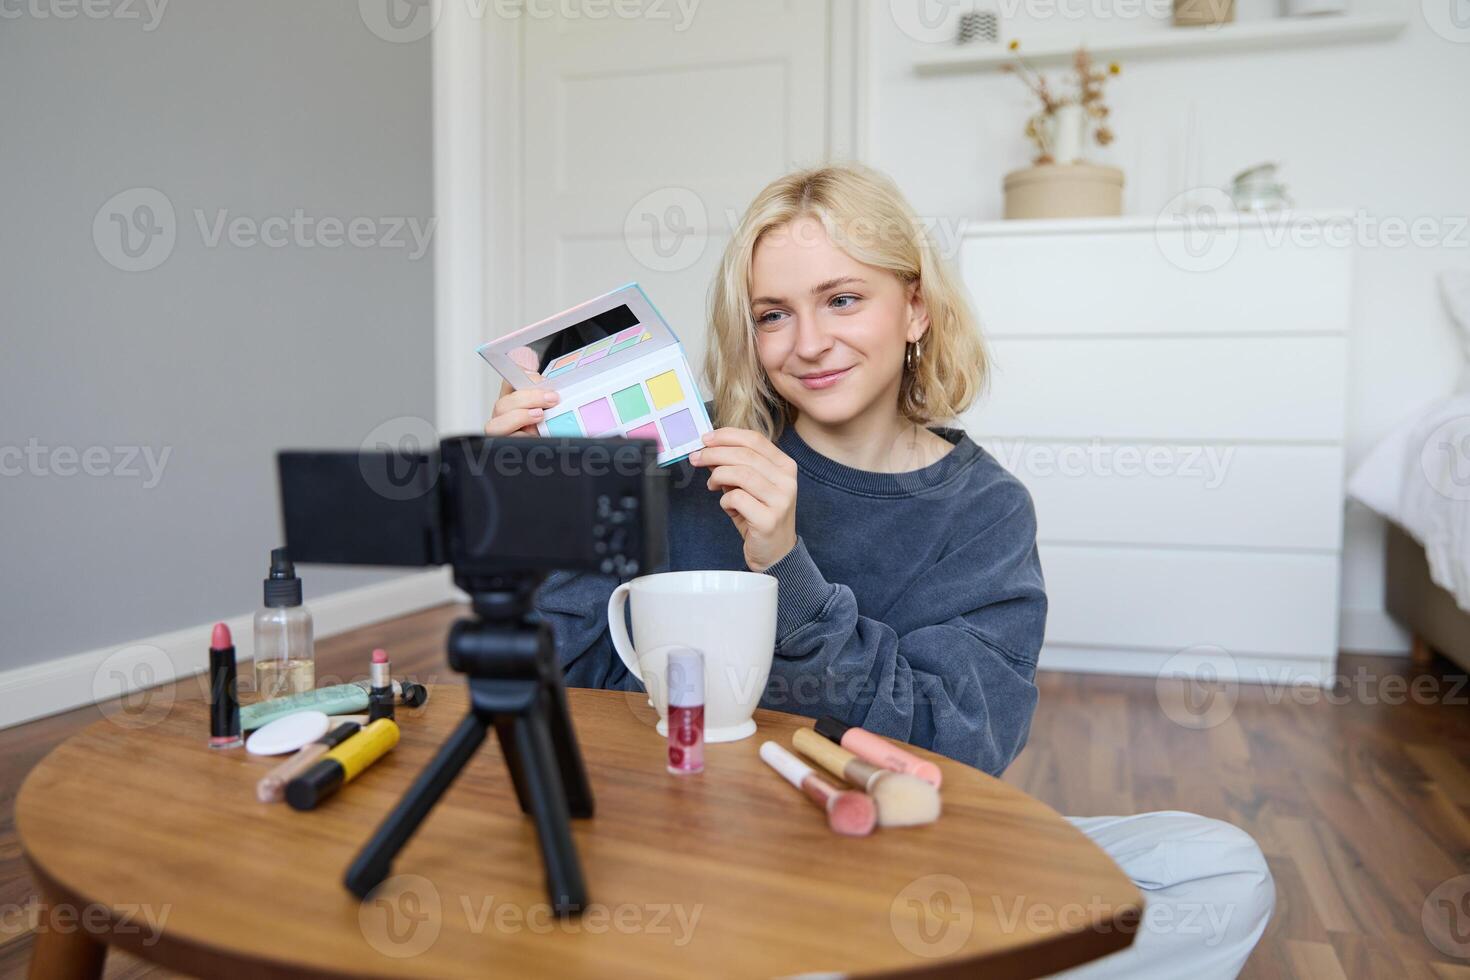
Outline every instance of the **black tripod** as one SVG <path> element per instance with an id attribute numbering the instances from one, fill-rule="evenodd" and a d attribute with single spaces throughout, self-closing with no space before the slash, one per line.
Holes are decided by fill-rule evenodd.
<path id="1" fill-rule="evenodd" d="M 526 620 L 532 594 L 542 578 L 538 573 L 495 577 L 469 588 L 477 618 L 457 620 L 449 633 L 448 650 L 451 668 L 468 676 L 471 710 L 351 864 L 345 878 L 346 887 L 361 899 L 387 877 L 393 860 L 487 736 L 487 727 L 494 725 L 521 809 L 535 819 L 551 903 L 560 916 L 580 912 L 588 902 L 585 880 L 570 830 L 569 817 L 587 818 L 593 815 L 593 798 L 570 719 L 561 670 L 556 660 L 550 627 Z"/>

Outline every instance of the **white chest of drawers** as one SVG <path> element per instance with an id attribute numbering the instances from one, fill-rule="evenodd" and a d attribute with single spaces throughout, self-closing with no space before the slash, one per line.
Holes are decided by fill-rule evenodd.
<path id="1" fill-rule="evenodd" d="M 1350 247 L 1310 232 L 1332 216 L 1297 214 L 1288 219 L 1229 219 L 1211 235 L 1150 219 L 1001 222 L 970 227 L 962 243 L 960 267 L 991 345 L 995 369 L 991 394 L 961 419 L 966 428 L 1028 486 L 1035 501 L 1051 610 L 1042 668 L 1152 675 L 1200 658 L 1243 680 L 1329 679 L 1336 659 L 1343 504 L 1343 445 L 1352 258 Z"/>

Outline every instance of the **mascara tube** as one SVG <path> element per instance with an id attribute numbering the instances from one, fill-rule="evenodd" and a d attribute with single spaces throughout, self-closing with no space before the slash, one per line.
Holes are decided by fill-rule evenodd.
<path id="1" fill-rule="evenodd" d="M 296 810 L 311 810 L 347 782 L 353 779 L 389 751 L 399 741 L 399 729 L 394 721 L 386 718 L 371 722 L 359 732 L 337 746 L 330 749 L 304 772 L 287 783 L 285 791 L 286 801 Z"/>

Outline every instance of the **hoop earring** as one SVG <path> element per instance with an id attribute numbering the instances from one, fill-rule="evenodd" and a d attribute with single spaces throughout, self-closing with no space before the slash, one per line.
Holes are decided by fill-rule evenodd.
<path id="1" fill-rule="evenodd" d="M 906 346 L 904 360 L 904 370 L 911 373 L 917 366 L 920 360 L 922 351 L 920 341 L 916 341 Z"/>

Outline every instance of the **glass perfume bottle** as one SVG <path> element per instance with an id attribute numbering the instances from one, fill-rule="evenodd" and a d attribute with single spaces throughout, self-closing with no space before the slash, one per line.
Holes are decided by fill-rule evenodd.
<path id="1" fill-rule="evenodd" d="M 264 606 L 256 612 L 254 619 L 254 670 L 258 700 L 288 696 L 311 690 L 315 685 L 313 623 L 309 610 L 302 603 L 302 584 L 284 547 L 272 550 L 269 576 L 264 581 Z"/>

